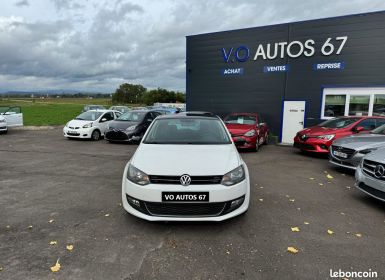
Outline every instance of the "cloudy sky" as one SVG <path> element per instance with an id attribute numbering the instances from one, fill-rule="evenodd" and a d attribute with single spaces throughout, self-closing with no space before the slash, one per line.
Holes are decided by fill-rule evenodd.
<path id="1" fill-rule="evenodd" d="M 105 92 L 112 92 L 122 82 L 139 83 L 149 88 L 163 87 L 172 90 L 185 90 L 185 36 L 194 34 L 303 20 L 382 10 L 385 10 L 385 0 L 281 0 L 260 1 L 255 0 L 112 0 L 1 0 L 0 19 L 0 91 L 13 90 L 72 89 Z"/>

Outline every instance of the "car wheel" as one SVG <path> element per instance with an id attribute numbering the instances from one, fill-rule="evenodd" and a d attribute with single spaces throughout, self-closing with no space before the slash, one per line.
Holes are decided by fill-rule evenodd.
<path id="1" fill-rule="evenodd" d="M 91 135 L 91 139 L 94 141 L 98 141 L 99 140 L 101 135 L 99 131 L 100 130 L 94 130 Z"/>
<path id="2" fill-rule="evenodd" d="M 258 139 L 257 139 L 255 148 L 253 150 L 256 152 L 258 152 L 260 147 Z"/>
<path id="3" fill-rule="evenodd" d="M 269 143 L 269 136 L 267 132 L 266 134 L 264 144 L 264 145 L 268 145 Z"/>

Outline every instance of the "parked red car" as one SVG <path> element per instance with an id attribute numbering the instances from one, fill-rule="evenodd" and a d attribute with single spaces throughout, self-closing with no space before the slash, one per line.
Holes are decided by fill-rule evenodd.
<path id="1" fill-rule="evenodd" d="M 316 126 L 307 128 L 298 132 L 294 139 L 294 146 L 304 151 L 320 153 L 327 153 L 330 146 L 334 140 L 354 134 L 368 132 L 379 126 L 385 124 L 385 117 L 341 117 L 328 120 Z"/>
<path id="2" fill-rule="evenodd" d="M 258 114 L 254 113 L 234 113 L 227 116 L 223 119 L 228 129 L 232 136 L 234 143 L 236 143 L 237 147 L 241 149 L 252 149 L 258 152 L 260 145 L 268 143 L 269 129 L 267 125 L 261 118 Z"/>

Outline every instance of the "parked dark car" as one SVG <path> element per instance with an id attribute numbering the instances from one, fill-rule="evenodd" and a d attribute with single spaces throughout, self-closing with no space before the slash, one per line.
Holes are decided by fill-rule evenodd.
<path id="1" fill-rule="evenodd" d="M 151 123 L 160 113 L 155 111 L 141 110 L 133 110 L 123 114 L 118 118 L 110 123 L 105 134 L 105 139 L 110 142 L 127 142 L 140 141 Z"/>
<path id="2" fill-rule="evenodd" d="M 83 108 L 82 112 L 85 112 L 91 110 L 105 110 L 106 108 L 104 106 L 100 105 L 85 105 Z"/>
<path id="3" fill-rule="evenodd" d="M 261 118 L 259 114 L 255 113 L 234 113 L 225 117 L 224 120 L 225 124 L 238 148 L 241 149 L 252 149 L 258 152 L 260 145 L 268 143 L 269 129 L 267 125 Z"/>

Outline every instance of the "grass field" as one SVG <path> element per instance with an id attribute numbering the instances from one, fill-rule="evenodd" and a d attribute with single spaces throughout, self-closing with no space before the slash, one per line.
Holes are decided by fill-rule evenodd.
<path id="1" fill-rule="evenodd" d="M 0 99 L 0 106 L 20 106 L 23 114 L 24 124 L 26 126 L 58 125 L 63 125 L 78 115 L 82 110 L 84 105 L 88 104 L 103 105 L 107 108 L 111 105 L 111 99 L 103 98 L 96 98 L 91 100 L 86 98 L 52 98 L 42 99 L 20 98 L 14 98 L 6 99 Z M 135 104 L 131 105 L 135 107 Z"/>

